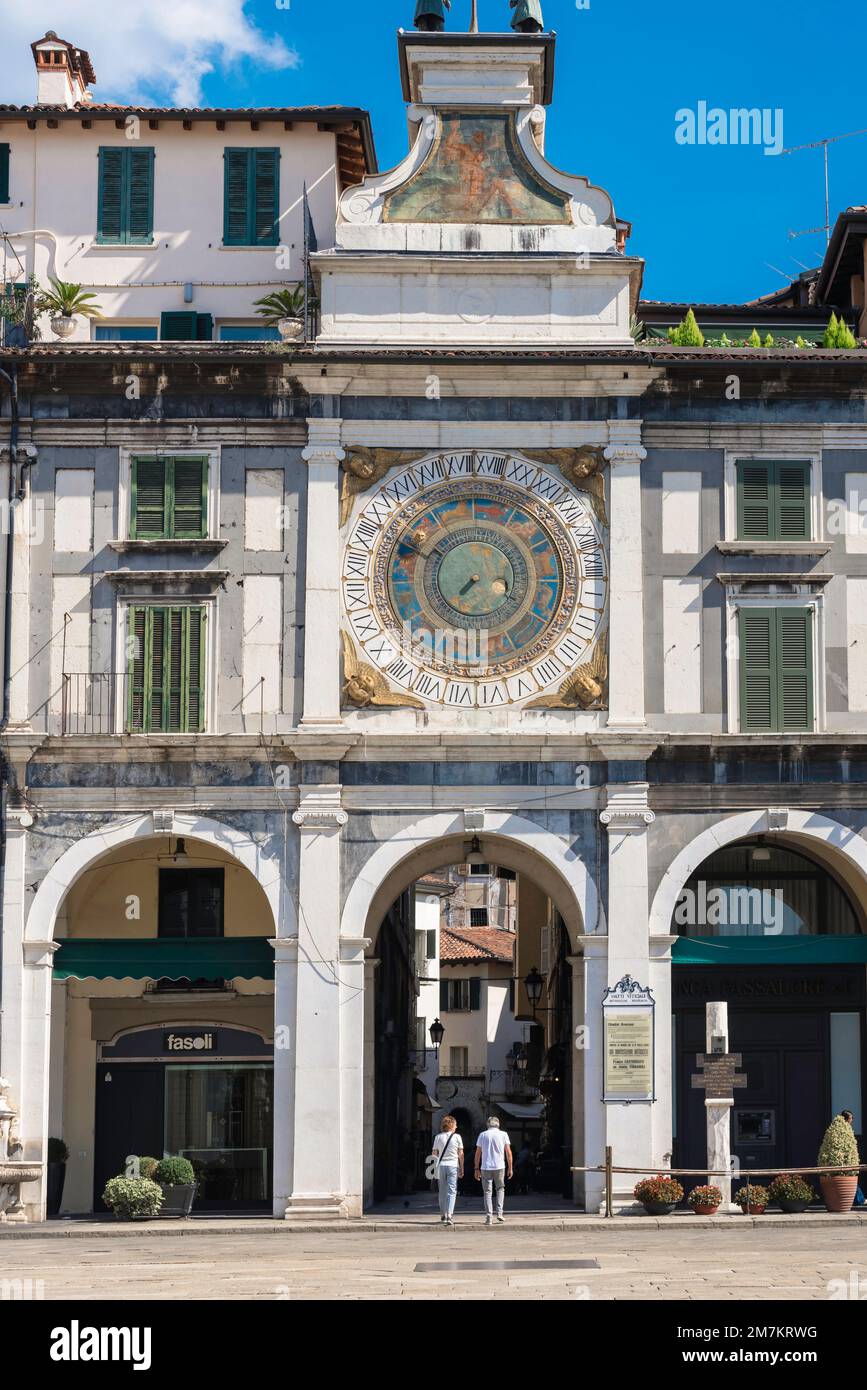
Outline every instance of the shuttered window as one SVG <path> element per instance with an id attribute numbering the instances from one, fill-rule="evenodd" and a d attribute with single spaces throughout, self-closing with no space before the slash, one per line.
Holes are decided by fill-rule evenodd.
<path id="1" fill-rule="evenodd" d="M 106 244 L 151 244 L 153 235 L 154 149 L 150 147 L 139 148 L 101 147 L 99 152 L 97 241 Z"/>
<path id="2" fill-rule="evenodd" d="M 143 456 L 133 458 L 131 468 L 131 504 L 130 535 L 132 539 L 201 539 L 207 536 L 208 489 L 208 462 L 206 458 L 192 457 L 157 457 Z"/>
<path id="3" fill-rule="evenodd" d="M 0 143 L 0 204 L 9 203 L 10 181 L 9 177 L 10 167 L 10 145 L 7 143 Z"/>
<path id="4" fill-rule="evenodd" d="M 810 464 L 801 462 L 745 461 L 737 463 L 738 538 L 781 541 L 811 539 Z"/>
<path id="5" fill-rule="evenodd" d="M 198 313 L 191 311 L 168 311 L 161 314 L 160 339 L 166 341 L 211 341 L 213 336 L 213 316 L 209 313 Z"/>
<path id="6" fill-rule="evenodd" d="M 812 610 L 792 607 L 772 608 L 744 608 L 739 610 L 741 728 L 745 731 L 768 732 L 807 731 L 813 728 L 813 651 Z"/>
<path id="7" fill-rule="evenodd" d="M 266 246 L 278 244 L 279 188 L 280 149 L 229 149 L 224 150 L 224 245 Z"/>
<path id="8" fill-rule="evenodd" d="M 205 609 L 193 607 L 164 607 L 149 606 L 130 608 L 130 654 L 128 674 L 127 728 L 130 733 L 165 733 L 198 732 L 204 729 L 205 683 Z"/>
<path id="9" fill-rule="evenodd" d="M 481 979 L 477 977 L 440 981 L 440 1012 L 459 1012 L 478 1011 L 481 1006 Z"/>

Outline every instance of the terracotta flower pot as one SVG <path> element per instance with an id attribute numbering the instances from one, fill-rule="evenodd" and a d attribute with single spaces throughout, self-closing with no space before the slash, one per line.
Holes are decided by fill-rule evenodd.
<path id="1" fill-rule="evenodd" d="M 858 1182 L 857 1176 L 837 1176 L 825 1175 L 820 1177 L 820 1185 L 825 1206 L 829 1212 L 846 1213 L 852 1210 L 857 1190 Z"/>
<path id="2" fill-rule="evenodd" d="M 755 1205 L 751 1204 L 748 1208 L 746 1204 L 740 1205 L 743 1215 L 760 1215 L 765 1213 L 766 1209 L 765 1205 Z"/>
<path id="3" fill-rule="evenodd" d="M 710 1205 L 696 1205 L 692 1208 L 693 1214 L 701 1216 L 713 1216 L 719 1211 L 719 1205 L 712 1206 Z"/>

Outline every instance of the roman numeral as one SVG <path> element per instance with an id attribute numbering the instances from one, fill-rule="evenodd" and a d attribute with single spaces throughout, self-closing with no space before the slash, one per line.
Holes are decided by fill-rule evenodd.
<path id="1" fill-rule="evenodd" d="M 444 684 L 443 680 L 423 671 L 419 676 L 414 687 L 414 693 L 430 699 L 440 700 L 443 694 Z"/>
<path id="2" fill-rule="evenodd" d="M 363 578 L 367 575 L 369 552 L 364 550 L 358 550 L 350 547 L 346 553 L 345 566 L 347 575 Z"/>
<path id="3" fill-rule="evenodd" d="M 362 517 L 357 526 L 353 538 L 354 542 L 368 551 L 372 549 L 379 535 L 379 526 Z"/>
<path id="4" fill-rule="evenodd" d="M 351 614 L 350 619 L 356 633 L 363 643 L 379 634 L 379 627 L 369 610 L 367 613 Z"/>
<path id="5" fill-rule="evenodd" d="M 344 592 L 348 609 L 363 609 L 369 606 L 367 582 L 362 580 L 347 580 L 344 584 Z"/>

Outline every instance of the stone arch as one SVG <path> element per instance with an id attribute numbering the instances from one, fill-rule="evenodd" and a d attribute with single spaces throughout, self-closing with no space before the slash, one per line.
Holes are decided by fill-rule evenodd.
<path id="1" fill-rule="evenodd" d="M 867 900 L 867 843 L 858 832 L 828 817 L 810 811 L 771 808 L 751 811 L 728 817 L 709 827 L 689 842 L 676 856 L 664 874 L 655 895 L 650 916 L 650 935 L 669 935 L 674 908 L 683 886 L 699 866 L 716 851 L 739 840 L 761 835 L 799 846 L 827 865 L 841 879 L 862 918 Z"/>
<path id="2" fill-rule="evenodd" d="M 378 847 L 356 877 L 344 903 L 341 924 L 342 937 L 375 939 L 381 921 L 396 898 L 419 877 L 430 871 L 464 860 L 464 842 L 478 833 L 482 851 L 494 864 L 526 874 L 551 898 L 564 920 L 574 950 L 578 938 L 596 929 L 598 914 L 597 887 L 584 864 L 566 840 L 522 816 L 506 812 L 485 811 L 480 829 L 466 829 L 463 813 L 450 812 L 428 816 L 400 829 Z"/>
<path id="3" fill-rule="evenodd" d="M 294 907 L 290 895 L 283 884 L 279 862 L 263 851 L 261 846 L 248 834 L 209 817 L 179 813 L 174 815 L 170 832 L 156 831 L 151 814 L 114 821 L 85 836 L 61 855 L 42 880 L 29 911 L 25 931 L 25 941 L 48 943 L 53 940 L 58 916 L 68 892 L 81 876 L 113 850 L 132 841 L 155 838 L 164 833 L 213 845 L 233 857 L 257 879 L 268 900 L 274 923 L 274 937 L 294 936 L 296 932 Z"/>

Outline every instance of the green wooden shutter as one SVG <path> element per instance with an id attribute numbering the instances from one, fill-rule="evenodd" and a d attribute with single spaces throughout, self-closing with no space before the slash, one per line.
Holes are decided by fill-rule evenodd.
<path id="1" fill-rule="evenodd" d="M 810 464 L 781 462 L 777 466 L 776 492 L 777 496 L 777 518 L 776 535 L 779 540 L 809 539 L 811 534 L 810 515 Z"/>
<path id="2" fill-rule="evenodd" d="M 229 245 L 248 245 L 249 205 L 249 150 L 227 148 L 224 152 L 224 244 Z"/>
<path id="3" fill-rule="evenodd" d="M 175 538 L 204 538 L 207 530 L 207 507 L 208 493 L 207 460 L 199 458 L 177 458 L 173 461 L 172 514 L 171 535 Z"/>
<path id="4" fill-rule="evenodd" d="M 127 158 L 127 239 L 131 242 L 151 242 L 153 234 L 153 193 L 154 149 L 150 147 L 125 151 Z"/>
<path id="5" fill-rule="evenodd" d="M 768 608 L 740 608 L 739 613 L 740 653 L 740 722 L 743 731 L 770 731 L 776 728 L 777 692 L 776 667 L 776 637 L 775 610 Z"/>
<path id="6" fill-rule="evenodd" d="M 185 611 L 186 619 L 186 631 L 185 676 L 186 692 L 184 716 L 184 727 L 186 732 L 201 732 L 204 728 L 205 688 L 205 609 L 188 607 Z"/>
<path id="7" fill-rule="evenodd" d="M 143 732 L 145 725 L 146 699 L 145 684 L 147 667 L 146 654 L 146 637 L 145 633 L 147 610 L 140 608 L 130 608 L 129 613 L 129 639 L 127 717 L 127 728 L 129 732 Z"/>
<path id="8" fill-rule="evenodd" d="M 253 224 L 250 230 L 252 245 L 276 245 L 278 241 L 279 191 L 279 172 L 280 150 L 276 149 L 256 149 L 252 152 L 253 208 Z"/>
<path id="9" fill-rule="evenodd" d="M 131 483 L 131 513 L 130 534 L 132 539 L 164 538 L 168 535 L 167 480 L 167 460 L 158 458 L 134 458 L 132 462 Z"/>
<path id="10" fill-rule="evenodd" d="M 195 338 L 200 341 L 211 341 L 213 336 L 213 316 L 209 313 L 199 313 L 195 315 L 196 321 L 196 325 Z"/>
<path id="11" fill-rule="evenodd" d="M 198 334 L 198 316 L 195 312 L 183 311 L 171 311 L 161 313 L 160 339 L 168 341 L 196 341 Z"/>
<path id="12" fill-rule="evenodd" d="M 738 502 L 738 537 L 745 539 L 770 539 L 773 535 L 774 521 L 772 464 L 742 461 L 738 466 L 737 496 Z"/>
<path id="13" fill-rule="evenodd" d="M 470 1007 L 471 1011 L 478 1011 L 481 1006 L 481 979 L 473 976 L 470 980 Z"/>
<path id="14" fill-rule="evenodd" d="M 449 982 L 445 980 L 440 980 L 440 1013 L 449 1012 Z"/>
<path id="15" fill-rule="evenodd" d="M 168 665 L 166 654 L 170 610 L 151 607 L 147 609 L 148 641 L 146 645 L 146 657 L 148 668 L 146 677 L 147 711 L 146 732 L 167 732 L 166 715 L 167 699 Z"/>
<path id="16" fill-rule="evenodd" d="M 7 143 L 0 143 L 0 203 L 9 203 L 10 185 L 9 173 L 10 171 L 10 145 Z"/>
<path id="17" fill-rule="evenodd" d="M 777 627 L 779 714 L 778 728 L 782 731 L 811 730 L 813 726 L 812 620 L 811 609 L 780 608 L 776 613 Z"/>
<path id="18" fill-rule="evenodd" d="M 124 156 L 127 152 L 121 148 L 101 147 L 99 151 L 98 182 L 98 214 L 97 237 L 101 243 L 122 243 L 124 236 Z"/>

